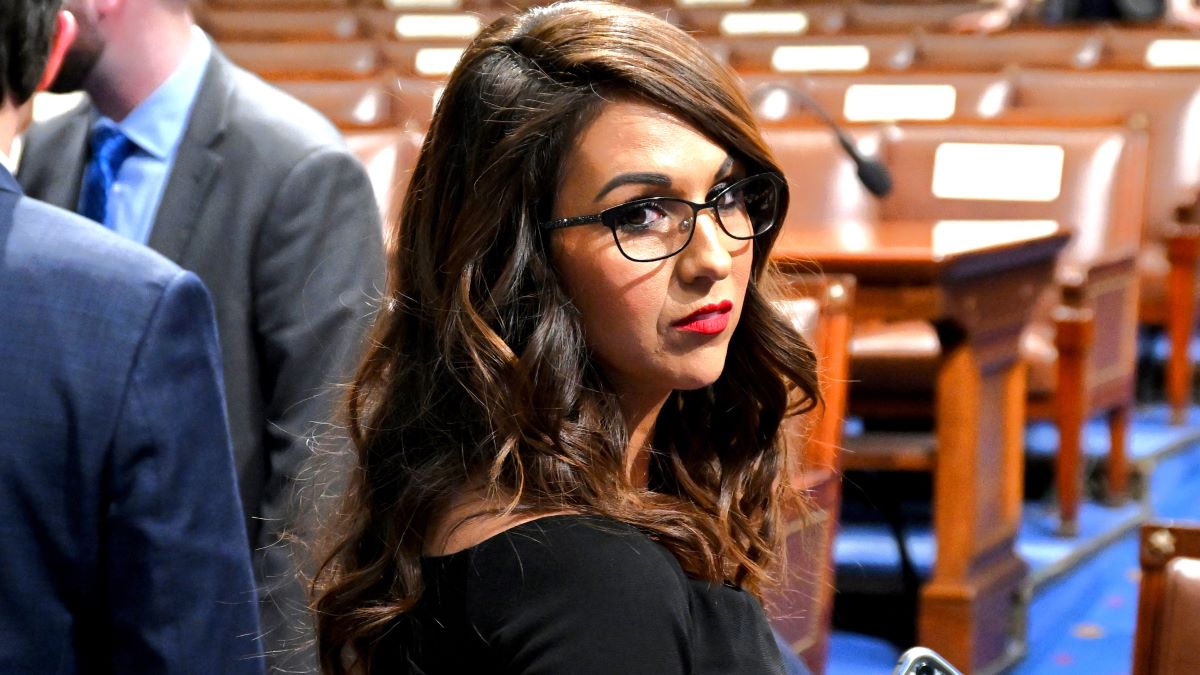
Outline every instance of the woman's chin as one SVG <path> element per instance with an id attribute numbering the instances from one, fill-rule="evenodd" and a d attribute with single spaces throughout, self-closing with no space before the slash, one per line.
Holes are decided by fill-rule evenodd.
<path id="1" fill-rule="evenodd" d="M 677 384 L 675 390 L 688 391 L 700 389 L 710 386 L 715 383 L 720 377 L 723 371 L 723 363 L 718 367 L 710 368 L 688 373 L 680 373 L 676 380 Z"/>

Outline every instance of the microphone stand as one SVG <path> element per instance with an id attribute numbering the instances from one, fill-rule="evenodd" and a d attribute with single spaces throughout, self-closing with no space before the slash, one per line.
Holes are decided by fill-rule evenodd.
<path id="1" fill-rule="evenodd" d="M 863 185 L 870 193 L 879 198 L 885 197 L 892 190 L 893 182 L 887 167 L 881 162 L 863 155 L 846 132 L 832 117 L 827 111 L 805 92 L 793 86 L 782 84 L 771 84 L 756 89 L 750 96 L 751 102 L 756 111 L 761 107 L 764 100 L 776 92 L 783 92 L 792 101 L 798 102 L 800 106 L 810 111 L 832 131 L 843 149 L 856 166 L 856 174 Z"/>

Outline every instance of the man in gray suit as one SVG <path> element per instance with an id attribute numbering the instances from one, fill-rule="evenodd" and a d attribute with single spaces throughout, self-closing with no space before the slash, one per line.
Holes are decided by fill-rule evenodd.
<path id="1" fill-rule="evenodd" d="M 83 213 L 196 273 L 209 288 L 215 301 L 237 475 L 262 599 L 262 626 L 273 666 L 294 672 L 314 669 L 311 652 L 295 653 L 295 647 L 309 639 L 303 586 L 294 578 L 296 552 L 279 543 L 281 533 L 294 528 L 299 514 L 293 483 L 309 455 L 306 439 L 318 423 L 329 419 L 337 398 L 335 384 L 350 374 L 383 277 L 380 215 L 365 171 L 344 146 L 337 131 L 317 113 L 227 61 L 194 24 L 187 0 L 67 0 L 66 5 L 79 20 L 79 34 L 54 90 L 85 89 L 90 103 L 28 131 L 18 177 L 28 195 Z"/>

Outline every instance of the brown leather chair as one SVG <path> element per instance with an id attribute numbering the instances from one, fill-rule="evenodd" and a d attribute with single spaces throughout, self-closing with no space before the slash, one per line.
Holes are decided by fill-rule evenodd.
<path id="1" fill-rule="evenodd" d="M 1182 423 L 1191 397 L 1191 365 L 1187 349 L 1195 329 L 1197 293 L 1200 285 L 1200 225 L 1180 226 L 1178 208 L 1195 204 L 1200 193 L 1200 80 L 1194 73 L 1151 71 L 1068 71 L 1024 69 L 1015 74 L 1015 110 L 1042 114 L 1140 116 L 1147 120 L 1149 133 L 1149 169 L 1144 236 L 1138 263 L 1141 291 L 1138 314 L 1144 324 L 1165 326 L 1170 340 L 1170 353 L 1166 369 L 1167 393 L 1175 422 Z"/>
<path id="2" fill-rule="evenodd" d="M 943 1 L 914 4 L 890 3 L 875 4 L 860 2 L 849 5 L 848 29 L 855 32 L 870 33 L 907 32 L 919 27 L 933 30 L 944 29 L 956 17 L 979 10 L 979 2 L 947 2 Z"/>
<path id="3" fill-rule="evenodd" d="M 413 129 L 395 128 L 350 130 L 344 133 L 347 146 L 364 165 L 382 214 L 384 241 L 387 246 L 392 247 L 402 201 L 407 191 L 410 179 L 423 139 L 422 133 Z"/>
<path id="4" fill-rule="evenodd" d="M 208 8 L 197 13 L 197 21 L 217 42 L 236 41 L 311 41 L 322 42 L 358 39 L 365 36 L 357 13 L 351 9 L 301 10 L 253 10 Z"/>
<path id="5" fill-rule="evenodd" d="M 921 68 L 940 70 L 964 70 L 997 72 L 1013 65 L 1068 69 L 1087 69 L 1097 66 L 1103 54 L 1104 38 L 1098 30 L 1022 30 L 991 35 L 930 33 L 918 35 L 916 65 Z"/>
<path id="6" fill-rule="evenodd" d="M 447 79 L 462 52 L 470 42 L 453 40 L 435 41 L 389 41 L 380 42 L 380 47 L 384 56 L 386 63 L 402 77 L 427 79 L 441 81 Z"/>
<path id="7" fill-rule="evenodd" d="M 379 10 L 413 12 L 435 12 L 439 13 L 465 11 L 476 11 L 501 10 L 508 4 L 516 8 L 522 3 L 514 3 L 493 2 L 489 0 L 357 0 L 356 6 L 365 11 Z"/>
<path id="8" fill-rule="evenodd" d="M 903 121 L 909 119 L 975 119 L 997 117 L 1011 106 L 1013 87 L 1010 78 L 1003 74 L 959 72 L 929 73 L 900 72 L 895 73 L 834 74 L 830 73 L 812 74 L 806 77 L 805 89 L 810 96 L 831 113 L 852 121 Z M 929 107 L 919 110 L 912 106 L 917 88 L 930 85 L 952 87 L 949 99 L 937 94 Z M 857 103 L 865 102 L 855 94 L 868 94 L 869 88 L 874 88 L 877 94 L 881 86 L 896 88 L 885 96 L 895 103 L 910 104 L 893 107 L 889 113 L 886 99 L 868 107 Z"/>
<path id="9" fill-rule="evenodd" d="M 833 544 L 839 512 L 842 429 L 848 394 L 847 367 L 853 296 L 852 277 L 822 277 L 812 273 L 793 276 L 788 290 L 797 298 L 783 305 L 813 343 L 822 364 L 825 406 L 818 420 L 792 420 L 789 434 L 799 439 L 810 433 L 797 485 L 809 495 L 808 509 L 791 511 L 787 542 L 788 567 L 782 588 L 767 598 L 775 629 L 805 661 L 814 674 L 825 672 L 834 588 Z M 852 163 L 825 126 L 801 126 L 791 123 L 764 129 L 765 137 L 790 184 L 790 206 L 780 237 L 804 240 L 805 232 L 835 221 L 851 225 L 876 219 L 876 203 L 861 186 Z M 867 130 L 854 130 L 857 141 L 866 151 L 882 142 L 877 133 Z"/>
<path id="10" fill-rule="evenodd" d="M 846 25 L 846 9 L 844 5 L 830 4 L 809 4 L 777 7 L 757 7 L 749 9 L 736 9 L 713 7 L 680 8 L 674 12 L 678 15 L 677 22 L 685 29 L 706 37 L 731 37 L 747 34 L 737 27 L 746 25 L 746 16 L 762 13 L 783 12 L 790 15 L 803 14 L 804 31 L 797 31 L 794 35 L 827 35 L 840 33 Z M 758 34 L 776 34 L 781 29 L 776 26 Z M 790 16 L 787 23 L 793 22 Z"/>
<path id="11" fill-rule="evenodd" d="M 787 72 L 851 72 L 904 70 L 911 66 L 915 53 L 915 45 L 911 37 L 904 35 L 839 35 L 786 38 L 754 37 L 710 39 L 703 43 L 716 42 L 728 50 L 728 62 L 737 72 L 754 73 Z M 795 48 L 802 48 L 805 52 L 799 59 L 794 52 L 789 54 Z M 821 48 L 825 51 L 813 52 L 811 48 Z"/>
<path id="12" fill-rule="evenodd" d="M 407 128 L 423 132 L 427 131 L 437 104 L 444 88 L 443 81 L 398 76 L 393 78 L 394 89 L 392 103 L 395 119 Z"/>
<path id="13" fill-rule="evenodd" d="M 1123 127 L 1032 127 L 997 125 L 904 125 L 888 132 L 884 151 L 897 185 L 880 206 L 882 220 L 1052 220 L 1074 231 L 1072 242 L 1059 258 L 1056 295 L 1043 297 L 1021 347 L 1028 366 L 1028 416 L 1055 420 L 1060 436 L 1057 482 L 1063 533 L 1075 532 L 1083 478 L 1082 435 L 1084 421 L 1100 413 L 1108 416 L 1111 448 L 1108 464 L 1109 490 L 1113 499 L 1123 498 L 1127 483 L 1127 440 L 1135 374 L 1137 279 L 1134 266 L 1141 234 L 1146 168 L 1145 131 Z M 937 336 L 927 323 L 900 323 L 862 327 L 852 344 L 853 411 L 868 417 L 925 414 L 939 354 Z M 1006 151 L 1014 144 L 1037 146 L 1039 152 L 1061 153 L 1061 181 L 1057 191 L 1041 182 L 1030 186 L 1043 194 L 1007 195 L 1001 192 L 1022 187 L 1016 179 L 1037 174 L 1033 161 L 1015 160 L 1004 173 L 986 177 L 971 174 L 1000 165 L 985 158 L 955 160 L 951 152 Z M 865 454 L 855 458 L 856 468 L 872 468 L 877 458 Z M 1002 189 L 990 196 L 954 191 L 981 187 Z M 947 178 L 966 178 L 964 186 L 951 185 Z M 891 458 L 878 466 L 892 466 Z"/>
<path id="14" fill-rule="evenodd" d="M 1141 576 L 1132 675 L 1175 675 L 1200 672 L 1200 651 L 1195 644 L 1200 632 L 1200 526 L 1194 525 L 1149 523 L 1142 526 L 1140 536 L 1140 554 Z"/>
<path id="15" fill-rule="evenodd" d="M 879 220 L 879 204 L 862 185 L 856 174 L 856 167 L 827 127 L 811 121 L 806 125 L 771 126 L 765 122 L 764 137 L 780 165 L 789 184 L 790 201 L 787 215 L 780 234 L 780 244 L 796 241 L 801 250 L 806 231 L 840 225 L 850 226 Z M 849 131 L 856 145 L 867 154 L 872 154 L 879 149 L 883 141 L 880 130 L 869 128 L 856 128 Z"/>
<path id="16" fill-rule="evenodd" d="M 1139 70 L 1145 69 L 1186 70 L 1194 71 L 1200 67 L 1200 50 L 1194 48 L 1186 49 L 1186 55 L 1168 47 L 1167 51 L 1173 54 L 1160 51 L 1166 45 L 1158 45 L 1151 51 L 1152 45 L 1161 40 L 1192 41 L 1193 47 L 1200 46 L 1200 37 L 1195 33 L 1169 28 L 1133 29 L 1128 28 L 1118 29 L 1110 27 L 1102 33 L 1104 42 L 1101 65 L 1105 68 Z"/>
<path id="17" fill-rule="evenodd" d="M 383 57 L 375 42 L 370 40 L 327 42 L 249 42 L 227 41 L 221 43 L 220 48 L 232 61 L 268 80 L 315 79 L 355 79 L 369 77 L 377 74 L 383 66 Z"/>
<path id="18" fill-rule="evenodd" d="M 506 12 L 498 9 L 476 9 L 469 11 L 430 8 L 402 9 L 398 10 L 363 8 L 359 14 L 366 33 L 375 39 L 409 41 L 434 44 L 439 43 L 465 43 L 470 41 L 478 31 Z M 409 35 L 400 31 L 406 24 L 400 21 L 403 17 L 406 22 L 419 19 L 450 20 L 450 25 L 446 26 L 447 34 L 431 34 L 427 32 L 432 26 L 425 25 L 422 32 Z"/>
<path id="19" fill-rule="evenodd" d="M 396 79 L 387 74 L 375 77 L 357 80 L 283 80 L 275 82 L 277 86 L 316 109 L 342 130 L 357 129 L 374 129 L 397 126 L 406 120 L 403 111 L 397 109 Z"/>
<path id="20" fill-rule="evenodd" d="M 830 636 L 834 585 L 833 542 L 836 535 L 841 487 L 839 459 L 846 402 L 848 350 L 854 289 L 854 277 L 805 275 L 790 277 L 786 298 L 778 304 L 815 349 L 820 362 L 824 407 L 804 417 L 788 420 L 787 437 L 803 448 L 799 469 L 794 475 L 793 484 L 805 498 L 785 508 L 785 563 L 780 586 L 768 593 L 767 604 L 775 630 L 807 664 L 814 674 L 824 673 Z"/>

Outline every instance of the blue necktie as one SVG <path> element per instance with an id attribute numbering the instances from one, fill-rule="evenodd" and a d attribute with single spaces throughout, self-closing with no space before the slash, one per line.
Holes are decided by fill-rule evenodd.
<path id="1" fill-rule="evenodd" d="M 117 128 L 108 126 L 101 126 L 93 132 L 91 143 L 92 156 L 85 169 L 83 181 L 80 213 L 102 225 L 106 225 L 107 201 L 121 165 L 136 149 L 136 145 L 131 141 Z"/>

